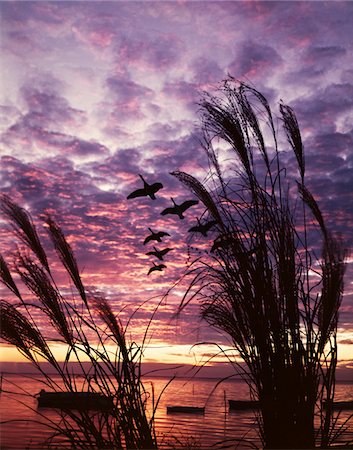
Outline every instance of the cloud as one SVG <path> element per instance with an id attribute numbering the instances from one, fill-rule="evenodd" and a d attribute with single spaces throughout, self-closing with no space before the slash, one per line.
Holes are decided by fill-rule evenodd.
<path id="1" fill-rule="evenodd" d="M 108 77 L 105 82 L 107 91 L 106 99 L 99 105 L 101 117 L 105 115 L 106 122 L 105 126 L 106 130 L 111 133 L 116 127 L 129 121 L 138 122 L 145 118 L 144 108 L 153 100 L 154 92 L 145 86 L 135 82 L 126 75 L 116 75 Z"/>
<path id="2" fill-rule="evenodd" d="M 84 111 L 72 107 L 65 97 L 58 94 L 57 90 L 65 88 L 63 84 L 50 74 L 41 74 L 41 76 L 32 78 L 21 88 L 20 92 L 24 105 L 18 107 L 4 106 L 2 111 L 9 112 L 8 126 L 1 135 L 1 141 L 4 146 L 12 148 L 12 155 L 18 157 L 24 157 L 28 160 L 41 158 L 47 154 L 48 150 L 55 154 L 64 154 L 73 158 L 81 158 L 81 163 L 91 157 L 95 158 L 105 156 L 109 153 L 107 147 L 93 140 L 82 139 L 77 136 L 79 132 L 85 125 L 87 121 L 87 117 Z"/>
<path id="3" fill-rule="evenodd" d="M 309 127 L 319 133 L 336 131 L 336 124 L 339 118 L 346 114 L 351 114 L 353 103 L 353 84 L 347 83 L 329 83 L 326 87 L 316 90 L 312 90 L 310 94 L 304 98 L 298 99 L 292 103 L 295 110 L 300 120 L 305 123 L 305 127 Z"/>
<path id="4" fill-rule="evenodd" d="M 33 62 L 38 58 L 45 58 L 49 52 L 59 49 L 59 43 L 63 42 L 63 37 L 66 37 L 67 23 L 72 17 L 69 11 L 71 10 L 70 4 L 64 9 L 54 2 L 26 2 L 25 7 L 17 2 L 12 2 L 2 6 L 2 10 L 3 42 L 6 42 L 5 47 L 5 55 L 11 54 L 20 58 L 22 62 L 30 56 L 31 64 L 27 67 L 27 71 L 33 66 Z"/>
<path id="5" fill-rule="evenodd" d="M 338 46 L 329 46 L 325 47 L 321 46 L 310 46 L 307 48 L 303 48 L 298 59 L 298 63 L 293 71 L 289 72 L 285 77 L 286 81 L 292 83 L 296 83 L 300 80 L 310 80 L 314 88 L 314 83 L 326 76 L 329 77 L 334 72 L 336 67 L 342 63 L 344 67 L 347 53 L 345 48 Z"/>
<path id="6" fill-rule="evenodd" d="M 20 110 L 15 106 L 5 105 L 0 105 L 0 116 L 1 128 L 1 132 L 5 131 L 7 129 L 18 120 L 21 114 Z"/>
<path id="7" fill-rule="evenodd" d="M 152 90 L 148 88 L 136 83 L 130 79 L 128 79 L 128 76 L 124 76 L 114 75 L 113 77 L 109 77 L 106 81 L 106 84 L 109 91 L 109 95 L 124 105 L 134 101 L 140 100 L 140 101 L 152 95 Z"/>
<path id="8" fill-rule="evenodd" d="M 173 66 L 176 65 L 180 58 L 183 48 L 182 41 L 176 35 L 165 33 L 159 33 L 158 37 L 151 40 L 150 38 L 142 34 L 139 39 L 129 38 L 124 38 L 117 44 L 118 59 L 119 61 L 128 63 L 130 65 L 134 65 L 141 70 L 164 70 Z"/>
<path id="9" fill-rule="evenodd" d="M 225 78 L 226 74 L 215 60 L 201 56 L 192 61 L 191 66 L 191 70 L 193 71 L 193 75 L 192 79 L 195 84 L 201 87 L 206 88 L 208 84 L 216 83 Z"/>
<path id="10" fill-rule="evenodd" d="M 35 2 L 28 2 L 25 7 L 21 7 L 18 2 L 14 2 L 7 5 L 3 10 L 3 16 L 7 23 L 10 23 L 14 26 L 25 26 L 32 23 L 37 23 L 52 25 L 57 25 L 61 24 L 62 19 L 65 15 L 65 10 L 64 10 L 54 3 L 47 3 L 43 2 L 39 3 Z"/>
<path id="11" fill-rule="evenodd" d="M 343 339 L 338 341 L 339 344 L 348 345 L 353 345 L 353 339 Z"/>
<path id="12" fill-rule="evenodd" d="M 347 53 L 346 49 L 338 46 L 316 46 L 312 47 L 309 47 L 306 52 L 306 57 L 309 62 L 314 64 L 318 63 L 322 63 L 324 60 L 327 63 L 333 59 L 335 59 L 344 55 Z"/>
<path id="13" fill-rule="evenodd" d="M 237 46 L 236 57 L 229 65 L 228 72 L 237 79 L 244 78 L 253 80 L 266 77 L 273 73 L 280 66 L 282 59 L 275 49 L 271 46 L 262 44 L 252 41 L 246 41 Z"/>
<path id="14" fill-rule="evenodd" d="M 37 126 L 43 128 L 49 127 L 47 126 L 62 128 L 65 124 L 73 122 L 77 123 L 78 117 L 82 117 L 84 115 L 83 111 L 80 111 L 71 107 L 70 106 L 67 100 L 51 90 L 43 90 L 27 85 L 22 88 L 22 96 L 25 102 L 28 112 L 25 116 L 25 121 L 31 126 Z"/>

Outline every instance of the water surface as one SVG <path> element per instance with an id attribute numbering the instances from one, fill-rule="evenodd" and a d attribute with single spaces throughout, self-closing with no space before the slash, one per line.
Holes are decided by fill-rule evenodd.
<path id="1" fill-rule="evenodd" d="M 238 412 L 228 411 L 228 399 L 249 399 L 248 388 L 246 384 L 236 380 L 222 382 L 213 393 L 217 380 L 211 379 L 194 379 L 190 380 L 184 379 L 173 380 L 164 393 L 157 411 L 156 422 L 157 430 L 160 442 L 169 447 L 178 443 L 196 443 L 204 448 L 208 448 L 212 445 L 224 441 L 232 440 L 241 449 L 249 448 L 254 444 L 260 447 L 260 442 L 257 431 L 256 420 L 252 411 Z M 38 379 L 34 379 L 21 375 L 4 375 L 3 389 L 12 393 L 2 392 L 0 406 L 1 422 L 1 448 L 16 450 L 45 448 L 45 440 L 50 437 L 51 431 L 43 424 L 49 419 L 57 422 L 58 417 L 56 411 L 51 409 L 37 409 L 37 401 L 32 395 L 40 391 L 44 387 Z M 205 407 L 205 415 L 183 414 L 167 414 L 167 405 L 184 405 Z M 336 400 L 353 399 L 353 384 L 337 384 L 336 395 Z M 143 379 L 146 387 L 150 392 L 152 385 L 157 396 L 169 380 L 166 378 Z M 341 443 L 353 438 L 353 419 L 351 419 L 348 431 L 341 438 Z M 353 411 L 345 411 L 338 420 L 342 423 Z"/>

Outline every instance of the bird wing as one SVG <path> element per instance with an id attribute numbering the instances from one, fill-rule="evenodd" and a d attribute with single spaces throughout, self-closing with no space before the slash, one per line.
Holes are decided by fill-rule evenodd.
<path id="1" fill-rule="evenodd" d="M 144 241 L 144 245 L 148 243 L 149 241 L 153 240 L 153 235 L 150 235 L 146 237 Z"/>
<path id="2" fill-rule="evenodd" d="M 161 212 L 161 215 L 174 214 L 176 213 L 175 207 L 169 207 L 165 209 Z"/>
<path id="3" fill-rule="evenodd" d="M 147 252 L 146 255 L 150 255 L 157 256 L 156 253 L 157 252 L 151 251 L 149 252 Z"/>
<path id="4" fill-rule="evenodd" d="M 188 200 L 184 202 L 179 206 L 184 209 L 184 211 L 190 207 L 199 203 L 197 200 Z"/>
<path id="5" fill-rule="evenodd" d="M 198 226 L 194 226 L 189 229 L 188 232 L 200 232 L 200 226 L 196 225 Z"/>
<path id="6" fill-rule="evenodd" d="M 210 221 L 204 224 L 204 227 L 206 231 L 210 230 L 210 228 L 211 228 L 218 222 L 214 220 L 213 220 L 211 221 Z"/>
<path id="7" fill-rule="evenodd" d="M 146 191 L 143 187 L 142 189 L 138 189 L 134 191 L 127 196 L 127 199 L 131 199 L 139 197 L 146 196 Z"/>
<path id="8" fill-rule="evenodd" d="M 169 248 L 165 248 L 167 249 L 164 249 L 159 252 L 162 256 L 166 254 L 170 251 L 174 249 Z"/>
<path id="9" fill-rule="evenodd" d="M 161 265 L 156 265 L 150 268 L 148 274 L 148 275 L 152 272 L 158 270 L 160 271 L 161 270 L 164 268 L 165 268 L 167 267 L 163 264 L 159 264 Z"/>
<path id="10" fill-rule="evenodd" d="M 217 221 L 218 220 L 211 220 L 205 224 L 209 227 L 213 227 L 213 225 L 216 225 Z"/>
<path id="11" fill-rule="evenodd" d="M 159 237 L 168 236 L 170 236 L 170 234 L 166 232 L 160 232 L 158 233 Z"/>

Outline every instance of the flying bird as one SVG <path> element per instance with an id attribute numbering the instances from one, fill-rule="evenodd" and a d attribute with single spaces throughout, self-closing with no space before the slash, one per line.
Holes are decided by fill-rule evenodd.
<path id="1" fill-rule="evenodd" d="M 161 271 L 165 268 L 167 267 L 163 264 L 156 265 L 154 262 L 153 265 L 150 269 L 149 268 L 148 275 L 154 271 Z"/>
<path id="2" fill-rule="evenodd" d="M 153 232 L 151 228 L 147 228 L 150 230 L 151 234 L 145 238 L 144 243 L 144 245 L 153 240 L 157 241 L 158 242 L 162 242 L 162 240 L 161 238 L 165 236 L 169 236 L 171 235 L 166 232 L 161 231 L 157 232 Z"/>
<path id="3" fill-rule="evenodd" d="M 169 214 L 177 214 L 180 219 L 184 219 L 183 213 L 190 207 L 199 203 L 197 200 L 188 200 L 179 205 L 175 203 L 174 199 L 172 197 L 171 199 L 173 203 L 174 205 L 175 206 L 164 209 L 161 213 L 162 216 Z"/>
<path id="4" fill-rule="evenodd" d="M 158 259 L 163 261 L 163 257 L 170 251 L 174 249 L 172 248 L 166 248 L 162 250 L 158 250 L 156 247 L 152 247 L 154 248 L 154 251 L 147 252 L 146 255 L 152 255 L 157 257 Z"/>
<path id="5" fill-rule="evenodd" d="M 158 183 L 148 184 L 145 180 L 142 175 L 139 175 L 144 184 L 144 188 L 138 189 L 134 191 L 127 196 L 127 199 L 133 199 L 133 198 L 149 196 L 152 200 L 156 199 L 155 195 L 159 190 L 163 188 L 163 187 L 162 183 Z"/>
<path id="6" fill-rule="evenodd" d="M 219 235 L 214 241 L 211 249 L 211 253 L 221 250 L 226 250 L 230 248 L 232 249 L 232 250 L 234 254 L 234 245 L 233 247 L 234 240 L 233 240 L 231 235 Z M 250 249 L 240 249 L 237 253 L 238 257 L 241 256 L 249 258 L 253 256 L 257 252 L 258 246 L 255 247 Z"/>
<path id="7" fill-rule="evenodd" d="M 214 241 L 211 249 L 211 253 L 212 253 L 217 250 L 221 249 L 225 249 L 230 246 L 232 241 L 230 237 L 228 236 L 220 235 L 222 236 L 218 236 Z"/>
<path id="8" fill-rule="evenodd" d="M 207 233 L 217 222 L 216 220 L 212 220 L 204 223 L 203 225 L 200 220 L 197 217 L 198 225 L 192 227 L 187 231 L 190 232 L 198 232 L 202 234 L 203 236 L 207 237 Z"/>

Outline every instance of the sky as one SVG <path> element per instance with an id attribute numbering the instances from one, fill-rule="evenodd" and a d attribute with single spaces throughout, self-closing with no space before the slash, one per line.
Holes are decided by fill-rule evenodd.
<path id="1" fill-rule="evenodd" d="M 188 255 L 185 238 L 202 210 L 197 206 L 188 210 L 184 221 L 159 214 L 174 198 L 180 202 L 194 197 L 168 172 L 182 170 L 203 177 L 208 162 L 199 143 L 200 129 L 199 103 L 203 91 L 210 92 L 229 74 L 254 86 L 267 97 L 277 114 L 280 98 L 295 110 L 303 136 L 309 185 L 331 226 L 351 245 L 353 234 L 353 128 L 353 31 L 353 2 L 164 1 L 66 2 L 2 1 L 1 7 L 1 84 L 0 189 L 33 214 L 40 230 L 40 215 L 46 210 L 50 211 L 60 224 L 75 252 L 85 285 L 107 296 L 114 308 L 125 319 L 140 303 L 145 302 L 133 322 L 134 330 L 143 330 L 157 304 L 183 271 Z M 152 325 L 153 338 L 147 360 L 191 363 L 212 353 L 212 347 L 201 349 L 192 345 L 203 340 L 225 342 L 219 335 L 200 322 L 198 304 L 190 305 L 177 320 L 171 320 L 183 293 L 176 288 L 163 302 Z M 353 271 L 350 257 L 345 279 L 345 294 L 341 310 L 338 340 L 340 360 L 353 360 Z M 166 270 L 146 275 L 154 258 L 145 254 L 154 245 L 143 245 L 149 227 L 171 234 L 160 244 L 174 249 L 166 257 Z M 126 200 L 127 194 L 142 186 L 138 174 L 142 174 L 150 182 L 162 182 L 164 186 L 154 201 L 144 198 Z M 0 240 L 5 257 L 14 248 L 5 223 L 1 223 Z M 1 348 L 1 360 L 16 360 L 17 356 L 9 348 Z"/>

